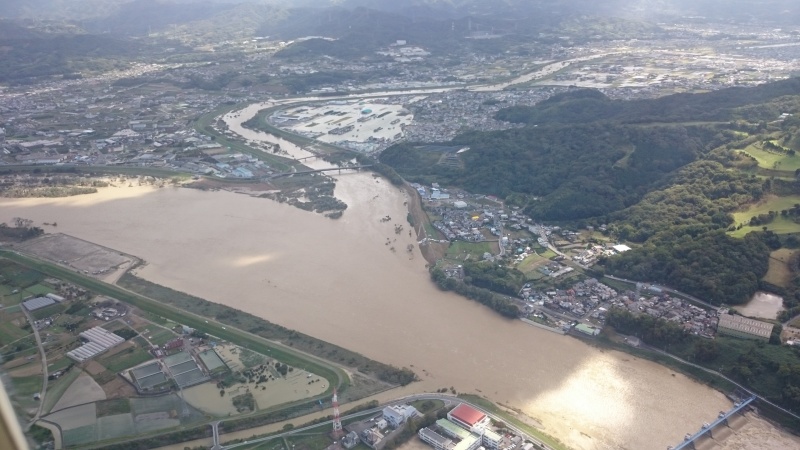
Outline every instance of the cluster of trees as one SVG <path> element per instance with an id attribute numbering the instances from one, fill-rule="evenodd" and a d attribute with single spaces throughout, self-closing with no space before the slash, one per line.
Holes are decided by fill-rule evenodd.
<path id="1" fill-rule="evenodd" d="M 458 155 L 464 164 L 462 169 L 437 164 L 442 154 L 425 146 L 405 143 L 391 147 L 380 155 L 381 162 L 391 166 L 406 178 L 423 183 L 435 180 L 443 183 L 460 186 L 472 191 L 507 197 L 519 194 L 539 197 L 539 201 L 530 203 L 526 212 L 540 220 L 576 220 L 606 215 L 634 204 L 670 172 L 695 160 L 704 149 L 704 142 L 717 133 L 704 127 L 665 126 L 648 128 L 602 124 L 586 125 L 531 127 L 493 132 L 469 132 L 454 138 L 452 146 L 470 146 L 470 151 Z"/>
<path id="2" fill-rule="evenodd" d="M 38 227 L 32 226 L 32 221 L 25 219 L 15 218 L 13 227 L 8 226 L 6 223 L 0 223 L 0 240 L 18 240 L 20 241 L 30 239 L 38 236 L 44 233 L 44 230 Z"/>
<path id="3" fill-rule="evenodd" d="M 646 343 L 661 348 L 679 343 L 685 340 L 687 336 L 683 328 L 677 323 L 655 318 L 647 314 L 635 315 L 626 309 L 620 308 L 611 308 L 608 313 L 607 318 L 607 324 L 611 326 L 618 331 L 624 334 L 636 336 Z"/>
<path id="4" fill-rule="evenodd" d="M 440 268 L 432 267 L 430 271 L 431 278 L 438 287 L 443 290 L 452 291 L 478 302 L 494 310 L 505 317 L 510 318 L 518 318 L 520 314 L 520 310 L 514 302 L 508 298 L 494 293 L 487 289 L 475 286 L 447 276 Z"/>
<path id="5" fill-rule="evenodd" d="M 232 398 L 232 402 L 239 412 L 246 411 L 255 411 L 255 399 L 252 393 L 246 391 L 246 393 L 238 395 Z"/>
<path id="6" fill-rule="evenodd" d="M 463 266 L 465 276 L 464 281 L 475 286 L 480 287 L 496 292 L 511 296 L 517 296 L 525 281 L 526 277 L 522 272 L 516 269 L 494 263 L 467 261 Z"/>
<path id="7" fill-rule="evenodd" d="M 759 289 L 759 281 L 767 272 L 770 249 L 764 240 L 775 244 L 770 238 L 775 237 L 771 232 L 751 233 L 741 239 L 729 237 L 722 231 L 714 231 L 695 236 L 687 233 L 677 236 L 668 232 L 650 240 L 642 246 L 606 260 L 605 265 L 607 271 L 630 279 L 655 281 L 666 284 L 715 304 L 740 304 L 746 302 Z"/>
<path id="8" fill-rule="evenodd" d="M 776 144 L 770 140 L 765 140 L 763 143 L 763 149 L 769 151 L 781 153 L 785 153 L 790 156 L 794 156 L 796 153 L 796 151 L 792 149 L 787 149 L 781 146 Z"/>
<path id="9" fill-rule="evenodd" d="M 661 187 L 652 191 L 643 197 L 636 205 L 611 215 L 610 219 L 614 222 L 611 228 L 620 239 L 643 243 L 659 233 L 670 233 L 677 236 L 688 234 L 695 237 L 713 230 L 724 229 L 734 223 L 730 213 L 745 205 L 761 198 L 765 191 L 765 182 L 754 176 L 728 170 L 719 162 L 703 160 L 688 165 L 666 178 Z"/>
<path id="10" fill-rule="evenodd" d="M 292 368 L 287 365 L 280 362 L 275 362 L 275 367 L 277 372 L 281 374 L 282 376 L 286 376 L 288 372 L 292 371 L 294 369 Z"/>
<path id="11" fill-rule="evenodd" d="M 129 340 L 138 335 L 139 334 L 135 331 L 129 328 L 121 328 L 123 329 L 115 330 L 113 333 L 121 337 L 126 340 Z"/>

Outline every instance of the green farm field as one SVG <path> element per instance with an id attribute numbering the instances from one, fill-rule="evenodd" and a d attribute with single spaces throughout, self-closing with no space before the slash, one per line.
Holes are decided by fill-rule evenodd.
<path id="1" fill-rule="evenodd" d="M 496 242 L 474 242 L 455 241 L 448 246 L 447 255 L 448 259 L 463 261 L 469 257 L 470 260 L 481 260 L 484 253 L 498 254 L 499 250 Z"/>
<path id="2" fill-rule="evenodd" d="M 763 226 L 751 226 L 747 225 L 751 217 L 769 213 L 771 211 L 779 212 L 785 209 L 790 209 L 796 204 L 800 204 L 800 196 L 794 195 L 781 197 L 775 196 L 769 196 L 755 204 L 751 205 L 747 210 L 737 212 L 733 214 L 735 224 L 746 224 L 740 229 L 730 232 L 730 235 L 736 237 L 743 237 L 748 233 L 752 231 L 761 230 Z M 779 234 L 786 234 L 800 232 L 800 224 L 794 222 L 793 218 L 778 215 L 771 223 L 766 225 L 767 229 Z"/>
<path id="3" fill-rule="evenodd" d="M 131 352 L 130 350 L 122 351 L 106 358 L 104 358 L 98 361 L 110 371 L 113 372 L 119 372 L 144 362 L 153 357 L 150 354 L 144 350 L 138 347 L 134 347 Z"/>
<path id="4" fill-rule="evenodd" d="M 793 171 L 800 168 L 800 155 L 791 155 L 774 151 L 769 151 L 762 149 L 762 143 L 756 143 L 741 151 L 751 156 L 758 162 L 759 167 L 766 169 L 773 169 L 785 171 Z"/>

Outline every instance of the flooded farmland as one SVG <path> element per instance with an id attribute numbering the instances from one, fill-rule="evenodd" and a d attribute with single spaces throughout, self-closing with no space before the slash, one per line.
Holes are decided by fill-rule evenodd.
<path id="1" fill-rule="evenodd" d="M 783 298 L 777 295 L 765 292 L 756 292 L 748 303 L 744 305 L 734 308 L 741 314 L 750 317 L 755 317 L 769 319 L 776 319 L 779 313 L 785 309 L 783 305 Z"/>

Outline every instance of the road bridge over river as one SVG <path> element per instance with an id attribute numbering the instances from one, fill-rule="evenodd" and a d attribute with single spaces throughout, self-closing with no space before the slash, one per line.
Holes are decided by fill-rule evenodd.
<path id="1" fill-rule="evenodd" d="M 287 172 L 283 172 L 270 175 L 267 179 L 273 179 L 295 175 L 302 175 L 307 174 L 320 173 L 332 171 L 339 171 L 340 175 L 342 170 L 358 170 L 366 168 L 372 167 L 372 165 L 358 165 L 356 166 L 333 167 L 314 170 L 299 171 Z"/>
<path id="2" fill-rule="evenodd" d="M 699 431 L 693 435 L 687 435 L 685 441 L 678 445 L 669 448 L 673 450 L 691 449 L 695 449 L 695 442 L 704 435 L 712 436 L 713 430 L 716 427 L 720 425 L 728 425 L 728 419 L 748 406 L 758 397 L 753 396 L 734 405 L 734 408 L 725 413 L 721 413 L 719 417 L 712 423 L 703 425 Z"/>

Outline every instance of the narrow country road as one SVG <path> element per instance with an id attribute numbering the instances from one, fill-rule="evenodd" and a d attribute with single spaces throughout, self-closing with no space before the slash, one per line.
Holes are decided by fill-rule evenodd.
<path id="1" fill-rule="evenodd" d="M 29 424 L 35 423 L 41 415 L 44 404 L 48 382 L 48 375 L 46 353 L 39 334 L 33 319 L 30 314 L 24 306 L 20 307 L 32 328 L 37 345 L 40 353 L 43 379 L 40 394 L 39 406 L 35 415 Z"/>

